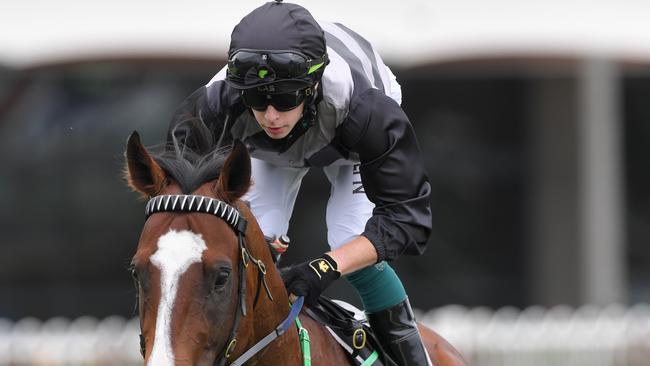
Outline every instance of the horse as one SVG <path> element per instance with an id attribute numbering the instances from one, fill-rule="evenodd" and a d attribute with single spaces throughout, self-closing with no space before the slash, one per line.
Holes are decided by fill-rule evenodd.
<path id="1" fill-rule="evenodd" d="M 258 365 L 301 365 L 309 359 L 316 365 L 352 365 L 344 351 L 325 327 L 304 313 L 298 313 L 302 297 L 290 308 L 288 295 L 262 232 L 249 208 L 241 199 L 251 185 L 251 167 L 250 156 L 245 146 L 236 140 L 229 149 L 218 149 L 191 157 L 177 146 L 172 153 L 153 154 L 143 144 L 135 130 L 128 139 L 125 154 L 125 177 L 130 188 L 148 200 L 145 210 L 146 218 L 136 250 L 131 262 L 131 269 L 136 288 L 141 332 L 140 345 L 145 365 Z M 445 366 L 466 364 L 459 352 L 434 331 L 420 325 L 420 331 L 433 364 Z M 303 354 L 305 333 L 312 351 Z M 298 327 L 293 325 L 296 314 Z"/>

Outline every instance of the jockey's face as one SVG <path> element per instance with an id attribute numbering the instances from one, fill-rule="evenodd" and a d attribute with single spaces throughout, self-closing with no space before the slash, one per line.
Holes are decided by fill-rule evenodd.
<path id="1" fill-rule="evenodd" d="M 255 109 L 251 109 L 257 122 L 269 137 L 273 139 L 280 139 L 286 137 L 296 124 L 301 118 L 304 110 L 304 102 L 303 102 L 295 108 L 288 111 L 283 112 L 276 110 L 274 106 L 269 104 L 265 110 L 261 111 Z"/>

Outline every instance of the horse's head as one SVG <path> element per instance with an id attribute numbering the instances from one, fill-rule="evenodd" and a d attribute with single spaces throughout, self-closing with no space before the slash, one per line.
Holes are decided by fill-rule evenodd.
<path id="1" fill-rule="evenodd" d="M 240 354 L 246 344 L 241 340 L 251 338 L 253 323 L 240 319 L 252 311 L 252 298 L 270 304 L 272 294 L 278 297 L 286 296 L 260 231 L 248 209 L 239 199 L 249 188 L 251 171 L 250 158 L 243 144 L 235 143 L 229 154 L 214 152 L 201 156 L 188 157 L 188 152 L 175 151 L 166 155 L 154 156 L 141 144 L 138 134 L 134 132 L 128 140 L 126 155 L 126 174 L 129 186 L 149 201 L 146 210 L 147 218 L 132 263 L 133 273 L 137 289 L 142 333 L 141 344 L 146 365 L 211 365 L 226 353 Z M 270 288 L 259 291 L 259 286 L 266 287 L 258 277 L 257 270 L 266 272 L 265 263 L 269 264 Z"/>

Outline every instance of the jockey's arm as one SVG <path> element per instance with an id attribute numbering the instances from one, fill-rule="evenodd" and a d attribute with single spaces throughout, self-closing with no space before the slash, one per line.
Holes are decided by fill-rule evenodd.
<path id="1" fill-rule="evenodd" d="M 198 88 L 179 105 L 174 113 L 168 130 L 167 139 L 169 146 L 180 143 L 196 152 L 203 152 L 203 150 L 213 148 L 216 141 L 204 141 L 197 139 L 196 135 L 206 135 L 195 133 L 197 129 L 207 129 L 213 132 L 215 140 L 221 139 L 222 134 L 226 133 L 221 141 L 222 146 L 232 143 L 232 137 L 224 125 L 229 119 L 233 120 L 245 110 L 236 90 L 228 87 L 223 80 L 216 80 L 208 85 Z"/>
<path id="2" fill-rule="evenodd" d="M 376 263 L 378 258 L 375 246 L 365 237 L 360 235 L 347 243 L 330 252 L 326 253 L 333 259 L 335 260 L 338 266 L 338 270 L 342 275 L 346 275 Z"/>
<path id="3" fill-rule="evenodd" d="M 341 132 L 341 145 L 359 155 L 360 164 L 359 168 L 365 194 L 375 205 L 371 217 L 367 222 L 361 236 L 375 248 L 376 262 L 396 260 L 401 254 L 419 255 L 424 251 L 432 226 L 432 220 L 429 202 L 430 186 L 422 164 L 417 140 L 409 119 L 398 104 L 379 90 L 371 89 L 359 96 L 355 102 L 351 104 L 345 127 Z M 351 259 L 355 262 L 370 259 L 371 255 L 360 252 Z"/>
<path id="4" fill-rule="evenodd" d="M 325 256 L 328 256 L 336 262 L 338 275 L 328 280 L 319 291 L 312 292 L 307 289 L 314 285 L 316 278 L 312 278 L 312 281 L 308 281 L 308 277 L 313 275 L 312 269 L 307 269 L 306 272 L 302 272 L 306 266 L 305 264 L 302 269 L 300 265 L 284 272 L 285 283 L 288 281 L 286 277 L 292 270 L 298 274 L 291 274 L 290 277 L 298 277 L 302 283 L 299 288 L 288 289 L 290 301 L 296 301 L 296 296 L 294 293 L 300 293 L 301 295 L 310 294 L 312 304 L 320 293 L 329 283 L 340 275 L 346 275 L 354 272 L 376 263 L 378 258 L 376 250 L 372 243 L 365 237 L 360 235 L 343 245 L 332 251 L 325 253 Z M 307 292 L 301 294 L 300 289 Z M 324 278 L 319 276 L 321 280 Z"/>

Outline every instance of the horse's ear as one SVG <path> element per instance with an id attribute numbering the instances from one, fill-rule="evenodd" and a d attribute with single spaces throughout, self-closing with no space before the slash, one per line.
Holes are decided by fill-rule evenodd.
<path id="1" fill-rule="evenodd" d="M 166 180 L 166 176 L 163 170 L 154 160 L 142 144 L 138 133 L 135 130 L 129 137 L 125 154 L 126 161 L 125 172 L 125 177 L 130 188 L 139 193 L 145 198 L 154 196 L 161 191 L 164 186 Z"/>
<path id="2" fill-rule="evenodd" d="M 246 147 L 241 141 L 235 140 L 232 150 L 225 162 L 215 187 L 217 197 L 222 197 L 226 200 L 231 202 L 243 196 L 248 190 L 250 186 L 251 172 L 251 161 L 250 156 Z"/>

